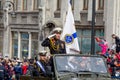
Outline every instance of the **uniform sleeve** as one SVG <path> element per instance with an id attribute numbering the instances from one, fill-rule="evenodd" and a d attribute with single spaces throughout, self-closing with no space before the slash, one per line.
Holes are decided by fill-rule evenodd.
<path id="1" fill-rule="evenodd" d="M 47 38 L 40 44 L 44 47 L 46 47 L 50 46 L 50 42 L 49 38 Z"/>

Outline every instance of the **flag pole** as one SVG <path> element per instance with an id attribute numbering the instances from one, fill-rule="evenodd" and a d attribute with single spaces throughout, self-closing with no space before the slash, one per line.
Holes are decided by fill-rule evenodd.
<path id="1" fill-rule="evenodd" d="M 95 38 L 94 40 L 95 34 L 95 29 L 94 31 L 95 23 L 95 13 L 96 15 L 95 10 L 96 0 L 91 0 L 93 1 L 92 4 L 92 22 L 91 26 L 92 24 L 91 31 L 91 54 L 94 55 L 95 53 Z"/>

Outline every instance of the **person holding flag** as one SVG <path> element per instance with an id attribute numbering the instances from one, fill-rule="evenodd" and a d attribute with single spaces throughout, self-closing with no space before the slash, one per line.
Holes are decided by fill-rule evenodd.
<path id="1" fill-rule="evenodd" d="M 75 27 L 74 18 L 72 13 L 71 4 L 70 5 L 71 0 L 68 0 L 68 11 L 66 16 L 66 20 L 64 25 L 63 30 L 61 37 L 61 40 L 65 41 L 66 48 L 66 52 L 67 54 L 72 53 L 77 53 L 75 52 L 80 53 L 78 42 L 78 40 L 77 35 Z"/>

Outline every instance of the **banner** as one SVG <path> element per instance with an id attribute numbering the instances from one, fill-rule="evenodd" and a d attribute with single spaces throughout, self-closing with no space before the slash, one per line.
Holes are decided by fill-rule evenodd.
<path id="1" fill-rule="evenodd" d="M 66 50 L 67 54 L 73 54 L 77 52 L 78 54 L 80 52 L 79 48 L 77 35 L 75 27 L 74 19 L 71 7 L 70 0 L 68 2 L 68 11 L 66 16 L 66 20 L 64 25 L 62 35 L 61 33 L 61 38 L 64 42 L 65 40 L 66 45 L 65 43 L 66 47 Z"/>

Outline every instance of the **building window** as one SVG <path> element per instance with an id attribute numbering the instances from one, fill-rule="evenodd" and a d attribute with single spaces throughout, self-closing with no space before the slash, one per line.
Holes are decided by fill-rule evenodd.
<path id="1" fill-rule="evenodd" d="M 27 10 L 27 0 L 23 0 L 23 10 Z"/>
<path id="2" fill-rule="evenodd" d="M 54 13 L 54 17 L 56 18 L 60 18 L 61 14 L 60 15 L 61 5 L 61 0 L 57 0 L 57 4 L 56 5 L 57 7 L 55 12 Z"/>
<path id="3" fill-rule="evenodd" d="M 33 0 L 33 9 L 36 10 L 39 8 L 40 0 Z"/>
<path id="4" fill-rule="evenodd" d="M 57 9 L 58 11 L 61 10 L 61 0 L 57 0 Z"/>
<path id="5" fill-rule="evenodd" d="M 38 33 L 33 32 L 32 34 L 31 32 L 32 38 L 31 49 L 31 53 L 32 55 L 30 56 L 34 57 L 35 57 L 35 56 L 38 52 Z"/>
<path id="6" fill-rule="evenodd" d="M 13 0 L 15 10 L 18 10 L 18 0 Z"/>
<path id="7" fill-rule="evenodd" d="M 83 54 L 90 53 L 91 49 L 91 30 L 87 29 L 84 30 L 84 29 L 80 30 L 77 30 L 78 39 L 79 43 L 80 49 Z M 95 30 L 95 36 L 102 37 L 103 39 L 104 33 L 103 29 L 97 29 L 99 30 Z M 96 42 L 95 44 L 95 51 L 100 51 L 100 47 L 99 46 Z"/>
<path id="8" fill-rule="evenodd" d="M 29 34 L 27 33 L 21 33 L 21 57 L 23 58 L 24 57 L 28 58 L 29 48 Z"/>
<path id="9" fill-rule="evenodd" d="M 90 0 L 84 0 L 83 3 L 83 10 L 88 10 L 88 1 Z"/>
<path id="10" fill-rule="evenodd" d="M 13 57 L 17 56 L 16 57 L 19 55 L 18 54 L 18 33 L 16 32 L 12 32 L 12 49 Z"/>
<path id="11" fill-rule="evenodd" d="M 15 56 L 18 57 L 18 53 L 20 53 L 20 58 L 26 57 L 27 59 L 28 57 L 28 56 L 30 53 L 28 52 L 31 52 L 31 55 L 30 57 L 34 58 L 38 52 L 38 33 L 36 32 L 31 32 L 31 39 L 30 37 L 29 39 L 30 35 L 29 37 L 30 34 L 27 32 L 22 32 L 21 31 L 20 36 L 18 34 L 18 32 L 14 31 L 16 32 L 12 32 L 12 56 L 15 57 Z M 1 42 L 1 38 L 2 40 L 3 38 L 2 39 L 0 35 L 0 50 L 0 52 L 2 48 L 1 47 L 2 47 L 1 44 L 2 43 L 4 42 Z M 20 45 L 18 45 L 18 38 L 19 36 L 20 38 Z M 20 52 L 18 52 L 18 48 L 20 48 Z M 31 50 L 29 50 L 29 47 L 31 47 Z M 28 42 L 31 41 L 30 43 Z M 30 39 L 32 40 L 29 40 Z M 29 46 L 30 45 L 32 46 Z"/>
<path id="12" fill-rule="evenodd" d="M 103 10 L 104 8 L 104 0 L 99 0 L 98 3 L 98 10 Z"/>

